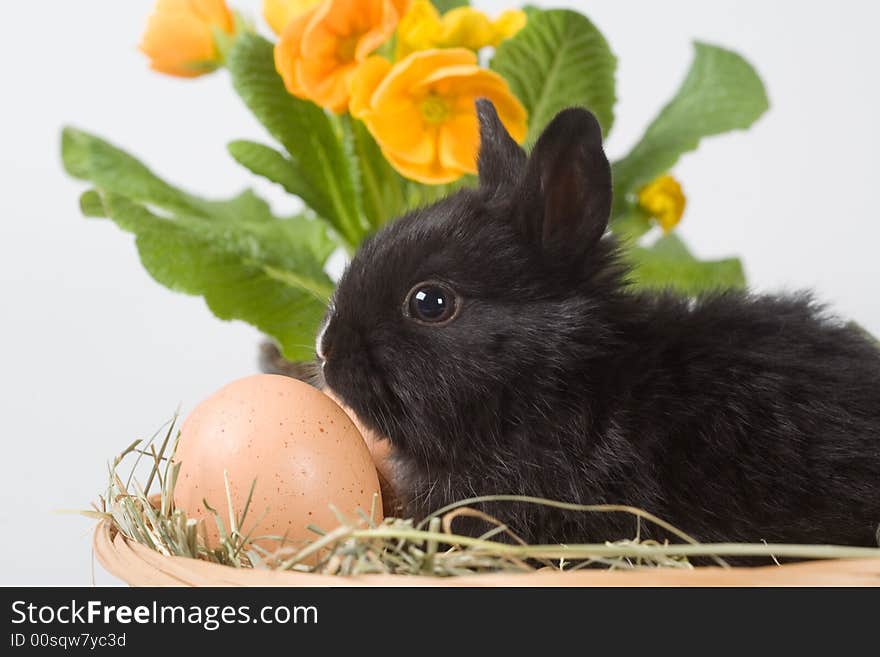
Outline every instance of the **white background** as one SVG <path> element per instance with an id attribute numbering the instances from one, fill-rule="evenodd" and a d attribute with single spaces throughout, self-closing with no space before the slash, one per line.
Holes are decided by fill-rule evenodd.
<path id="1" fill-rule="evenodd" d="M 200 299 L 173 294 L 152 281 L 140 266 L 132 240 L 107 221 L 82 219 L 76 207 L 82 185 L 64 177 L 58 158 L 59 130 L 65 122 L 100 134 L 137 154 L 169 180 L 206 195 L 227 196 L 256 181 L 227 156 L 224 143 L 234 138 L 263 138 L 263 132 L 232 93 L 225 73 L 185 82 L 151 73 L 135 47 L 152 0 L 6 1 L 0 43 L 0 294 L 0 407 L 4 434 L 0 462 L 0 584 L 88 584 L 91 580 L 90 521 L 54 510 L 85 508 L 104 485 L 105 462 L 133 439 L 150 433 L 182 403 L 184 409 L 226 382 L 254 371 L 258 332 L 243 324 L 216 321 Z M 751 283 L 761 291 L 814 287 L 836 310 L 880 334 L 880 310 L 875 293 L 880 270 L 877 159 L 880 148 L 879 4 L 867 1 L 667 0 L 663 2 L 592 0 L 588 3 L 557 3 L 583 9 L 604 32 L 619 58 L 617 125 L 608 145 L 610 156 L 623 155 L 680 82 L 690 61 L 692 38 L 736 48 L 758 67 L 769 89 L 773 109 L 752 131 L 713 139 L 676 167 L 690 200 L 681 232 L 701 257 L 742 254 Z M 256 17 L 258 0 L 235 0 L 235 6 Z M 503 7 L 502 1 L 478 4 L 493 12 Z M 97 583 L 115 581 L 98 568 Z M 278 199 L 275 189 L 259 186 Z"/>

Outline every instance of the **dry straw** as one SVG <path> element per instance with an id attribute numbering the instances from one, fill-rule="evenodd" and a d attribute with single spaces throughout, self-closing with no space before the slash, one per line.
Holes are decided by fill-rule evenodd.
<path id="1" fill-rule="evenodd" d="M 703 544 L 655 516 L 637 508 L 615 505 L 581 505 L 515 495 L 476 496 L 442 508 L 418 523 L 407 519 L 389 518 L 377 521 L 375 508 L 352 519 L 336 512 L 340 526 L 327 531 L 312 526 L 316 539 L 305 546 L 284 545 L 284 538 L 252 535 L 261 518 L 251 519 L 254 482 L 242 510 L 233 509 L 228 479 L 223 505 L 210 506 L 220 539 L 211 545 L 197 522 L 173 505 L 173 493 L 180 465 L 172 460 L 177 442 L 176 417 L 150 439 L 135 441 L 108 465 L 108 488 L 88 514 L 109 524 L 108 542 L 115 534 L 167 557 L 185 557 L 241 569 L 264 569 L 326 575 L 356 576 L 377 574 L 437 577 L 463 577 L 488 573 L 525 574 L 540 570 L 572 572 L 588 568 L 604 568 L 609 570 L 692 569 L 691 558 L 711 559 L 722 569 L 730 568 L 724 558 L 758 557 L 812 559 L 880 559 L 880 549 L 821 545 Z M 483 502 L 510 502 L 534 504 L 585 513 L 626 513 L 636 517 L 638 529 L 644 522 L 661 527 L 682 542 L 669 543 L 641 539 L 639 529 L 633 538 L 596 544 L 560 545 L 528 545 L 495 519 L 472 507 Z M 465 516 L 482 518 L 492 529 L 480 537 L 457 535 L 451 530 L 454 519 Z M 271 555 L 254 543 L 258 538 L 278 539 L 283 547 Z M 131 464 L 124 478 L 120 473 L 122 463 Z M 872 567 L 871 578 L 880 575 L 880 567 Z M 144 485 L 139 484 L 138 473 L 146 476 Z"/>

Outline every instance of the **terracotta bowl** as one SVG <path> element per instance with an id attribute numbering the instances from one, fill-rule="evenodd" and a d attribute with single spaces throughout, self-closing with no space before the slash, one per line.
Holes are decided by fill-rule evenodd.
<path id="1" fill-rule="evenodd" d="M 538 572 L 530 574 L 490 574 L 447 578 L 389 575 L 367 575 L 347 577 L 253 569 L 239 569 L 184 557 L 166 556 L 125 538 L 113 530 L 108 522 L 102 520 L 96 528 L 93 543 L 96 556 L 105 569 L 131 586 L 284 586 L 297 587 L 326 586 L 445 586 L 471 587 L 479 586 L 556 587 L 605 586 L 685 586 L 689 587 L 712 586 L 880 586 L 880 559 L 836 560 L 807 562 L 781 566 L 724 569 L 716 567 L 701 567 L 690 570 L 658 569 L 635 571 L 614 571 Z"/>

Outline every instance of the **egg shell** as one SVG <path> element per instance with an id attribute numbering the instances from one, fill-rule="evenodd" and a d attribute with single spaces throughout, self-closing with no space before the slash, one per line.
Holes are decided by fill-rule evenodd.
<path id="1" fill-rule="evenodd" d="M 324 388 L 323 392 L 337 403 L 344 410 L 363 437 L 371 453 L 378 475 L 384 510 L 388 514 L 394 516 L 401 516 L 404 512 L 403 500 L 398 496 L 393 483 L 396 479 L 394 471 L 393 451 L 391 445 L 390 440 L 367 427 L 352 409 L 344 403 L 332 389 Z"/>
<path id="2" fill-rule="evenodd" d="M 240 515 L 252 482 L 256 480 L 254 495 L 241 532 L 255 536 L 286 536 L 284 547 L 298 546 L 318 536 L 306 528 L 309 523 L 328 531 L 338 526 L 340 521 L 328 505 L 333 504 L 345 517 L 356 518 L 358 508 L 369 514 L 374 497 L 380 490 L 377 473 L 365 441 L 348 416 L 335 402 L 315 388 L 291 378 L 277 375 L 255 375 L 231 382 L 197 405 L 183 423 L 175 458 L 181 466 L 174 494 L 174 503 L 191 517 L 206 520 L 201 523 L 209 543 L 216 544 L 218 537 L 216 522 L 202 500 L 218 511 L 228 532 L 229 517 L 223 470 L 228 473 L 234 510 Z M 269 552 L 281 547 L 280 541 L 264 538 L 253 542 Z M 381 497 L 377 498 L 376 521 L 382 520 Z"/>

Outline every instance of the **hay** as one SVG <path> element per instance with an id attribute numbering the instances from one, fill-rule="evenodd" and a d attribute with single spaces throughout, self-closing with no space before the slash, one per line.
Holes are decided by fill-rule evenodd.
<path id="1" fill-rule="evenodd" d="M 726 569 L 725 558 L 744 557 L 818 559 L 880 558 L 880 549 L 823 545 L 725 544 L 701 544 L 678 529 L 639 508 L 615 505 L 581 505 L 515 495 L 497 495 L 470 498 L 440 509 L 420 522 L 397 518 L 376 519 L 376 499 L 369 513 L 362 511 L 353 519 L 336 512 L 340 525 L 328 530 L 310 526 L 316 538 L 306 546 L 284 546 L 284 537 L 252 535 L 260 519 L 250 519 L 254 481 L 243 509 L 233 510 L 228 479 L 224 513 L 206 504 L 218 529 L 219 540 L 212 545 L 196 521 L 174 506 L 173 493 L 181 464 L 173 462 L 178 437 L 176 416 L 150 438 L 133 442 L 108 465 L 108 487 L 86 516 L 107 520 L 116 532 L 163 555 L 187 557 L 238 568 L 261 568 L 343 576 L 371 574 L 414 575 L 445 577 L 504 572 L 521 573 L 544 569 L 573 571 L 589 567 L 622 570 L 654 568 L 692 569 L 691 558 L 711 559 Z M 501 522 L 471 507 L 482 502 L 511 502 L 533 504 L 586 513 L 627 513 L 638 519 L 636 536 L 594 544 L 560 545 L 527 545 Z M 452 530 L 453 519 L 464 516 L 479 517 L 493 528 L 480 537 L 457 535 Z M 640 539 L 641 523 L 654 524 L 682 541 L 674 543 Z M 254 543 L 259 539 L 275 539 L 283 546 L 271 555 Z M 124 478 L 119 472 L 124 463 L 129 466 Z M 143 487 L 139 482 L 138 474 L 147 476 Z"/>

